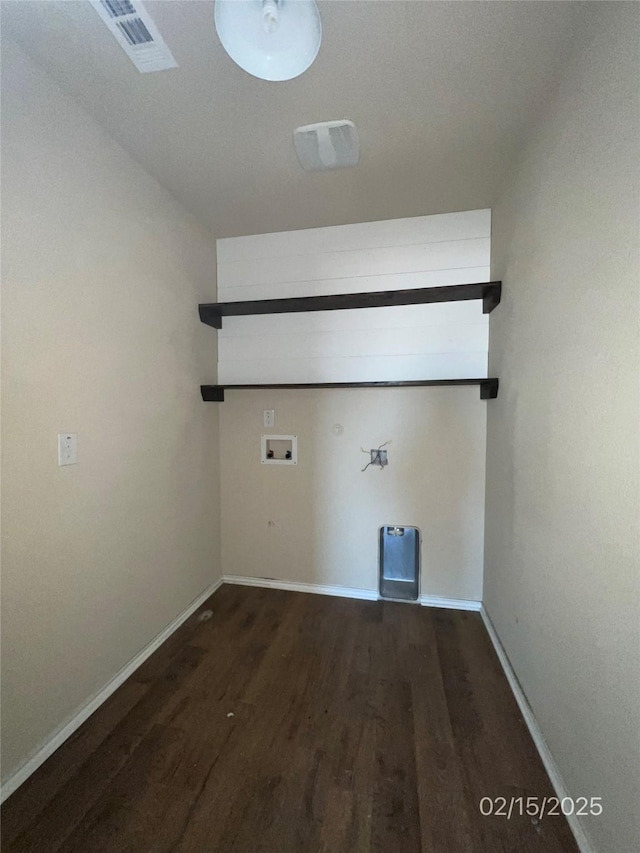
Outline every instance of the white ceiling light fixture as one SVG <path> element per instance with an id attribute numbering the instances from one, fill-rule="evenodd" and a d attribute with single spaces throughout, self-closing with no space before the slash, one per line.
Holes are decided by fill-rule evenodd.
<path id="1" fill-rule="evenodd" d="M 297 77 L 309 68 L 318 54 L 322 35 L 321 19 L 315 0 L 215 0 L 215 25 L 220 41 L 232 60 L 251 75 L 269 81 L 283 81 Z"/>

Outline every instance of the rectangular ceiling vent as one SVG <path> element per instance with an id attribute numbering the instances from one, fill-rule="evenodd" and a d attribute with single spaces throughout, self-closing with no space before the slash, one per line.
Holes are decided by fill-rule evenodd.
<path id="1" fill-rule="evenodd" d="M 358 133 L 355 124 L 348 120 L 336 120 L 299 127 L 294 132 L 294 147 L 301 166 L 307 171 L 322 171 L 354 166 L 358 164 L 360 151 Z"/>
<path id="2" fill-rule="evenodd" d="M 92 4 L 129 58 L 140 72 L 147 73 L 178 67 L 172 54 L 151 18 L 140 2 L 133 3 L 129 0 L 93 0 Z"/>

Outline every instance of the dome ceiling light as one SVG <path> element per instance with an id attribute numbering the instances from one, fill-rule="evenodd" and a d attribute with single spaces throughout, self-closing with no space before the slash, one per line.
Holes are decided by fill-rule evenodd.
<path id="1" fill-rule="evenodd" d="M 318 54 L 322 35 L 321 19 L 315 0 L 215 0 L 215 26 L 222 45 L 233 61 L 251 75 L 269 81 L 282 81 L 292 79 L 300 75 L 310 67 Z"/>

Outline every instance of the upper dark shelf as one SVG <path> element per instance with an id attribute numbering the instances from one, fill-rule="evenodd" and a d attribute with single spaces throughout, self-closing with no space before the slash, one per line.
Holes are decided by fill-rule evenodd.
<path id="1" fill-rule="evenodd" d="M 300 297 L 234 302 L 199 304 L 199 313 L 201 321 L 215 328 L 222 328 L 222 316 L 232 316 L 338 310 L 381 307 L 482 299 L 484 314 L 490 313 L 499 303 L 501 298 L 501 281 L 465 284 L 412 289 L 319 296 Z"/>
<path id="2" fill-rule="evenodd" d="M 221 402 L 225 399 L 224 394 L 225 390 L 272 389 L 313 389 L 324 388 L 335 389 L 358 388 L 413 387 L 438 386 L 458 386 L 479 385 L 481 399 L 495 399 L 498 394 L 499 379 L 491 378 L 475 378 L 423 380 L 358 382 L 287 383 L 275 384 L 241 384 L 201 385 L 201 391 L 203 402 Z"/>

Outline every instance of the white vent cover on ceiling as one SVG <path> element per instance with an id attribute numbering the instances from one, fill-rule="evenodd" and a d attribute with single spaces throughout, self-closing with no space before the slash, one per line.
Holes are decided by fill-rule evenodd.
<path id="1" fill-rule="evenodd" d="M 294 143 L 297 156 L 302 167 L 308 171 L 328 170 L 354 166 L 359 162 L 359 141 L 356 126 L 351 120 L 338 120 L 309 125 L 297 128 L 294 132 Z"/>
<path id="2" fill-rule="evenodd" d="M 120 45 L 140 72 L 146 73 L 178 67 L 174 58 L 151 18 L 140 2 L 133 3 L 129 0 L 93 0 L 92 4 Z"/>

